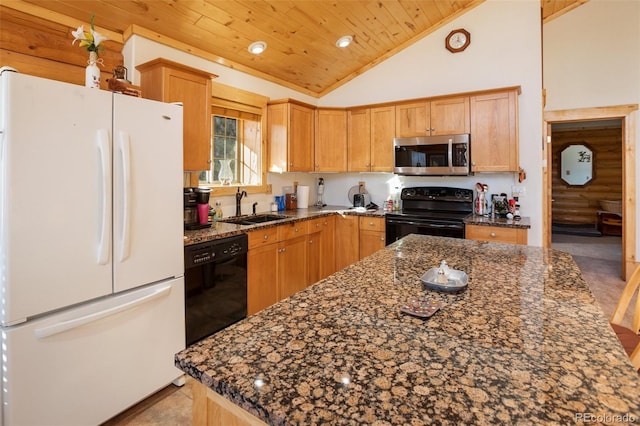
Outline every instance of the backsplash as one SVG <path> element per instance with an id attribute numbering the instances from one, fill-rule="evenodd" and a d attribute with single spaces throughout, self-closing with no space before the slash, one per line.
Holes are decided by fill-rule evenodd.
<path id="1" fill-rule="evenodd" d="M 313 207 L 317 201 L 317 186 L 319 177 L 324 178 L 324 202 L 329 205 L 351 207 L 353 202 L 348 197 L 349 189 L 365 181 L 365 188 L 371 196 L 371 201 L 382 208 L 384 202 L 390 194 L 407 186 L 442 186 L 474 189 L 476 183 L 480 182 L 489 185 L 489 194 L 496 194 L 505 193 L 511 198 L 511 186 L 517 184 L 517 175 L 510 173 L 484 173 L 473 176 L 456 177 L 450 176 L 439 177 L 435 176 L 402 176 L 390 173 L 267 173 L 267 182 L 272 185 L 272 194 L 250 194 L 241 200 L 242 214 L 251 214 L 253 203 L 257 202 L 256 211 L 261 213 L 270 211 L 270 205 L 276 195 L 283 195 L 284 187 L 293 187 L 293 182 L 310 187 L 309 204 Z M 217 200 L 221 201 L 224 217 L 235 216 L 235 197 L 227 195 L 217 197 L 215 187 L 210 195 L 210 204 L 213 206 Z M 522 215 L 527 217 L 526 195 L 520 201 Z M 526 179 L 521 185 L 526 186 Z M 187 180 L 184 186 L 188 186 Z"/>

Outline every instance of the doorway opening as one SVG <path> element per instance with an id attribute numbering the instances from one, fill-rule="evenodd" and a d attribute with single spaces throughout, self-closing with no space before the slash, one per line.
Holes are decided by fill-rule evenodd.
<path id="1" fill-rule="evenodd" d="M 545 112 L 543 133 L 545 142 L 543 150 L 547 166 L 543 171 L 543 246 L 552 247 L 553 224 L 554 220 L 569 222 L 576 224 L 593 222 L 602 229 L 602 224 L 598 225 L 598 211 L 605 210 L 599 202 L 620 194 L 620 221 L 619 225 L 621 242 L 621 279 L 626 280 L 636 265 L 636 235 L 635 178 L 636 174 L 635 155 L 635 123 L 632 113 L 638 109 L 638 105 L 625 105 L 612 107 L 591 108 Z M 578 189 L 569 195 L 575 198 L 582 207 L 569 214 L 561 215 L 559 209 L 554 210 L 554 174 L 557 182 L 561 174 L 571 170 L 560 168 L 561 159 L 556 158 L 554 170 L 554 151 L 557 157 L 559 151 L 562 132 L 572 128 L 590 127 L 612 128 L 606 131 L 618 133 L 620 164 L 620 188 L 610 192 L 597 190 L 597 186 L 593 185 L 591 193 L 588 198 Z M 578 184 L 585 187 L 596 180 L 589 176 Z M 597 165 L 598 151 L 593 156 Z M 608 227 L 605 232 L 614 232 L 612 227 Z M 579 143 L 581 138 L 577 136 L 573 142 Z M 565 205 L 567 194 L 562 194 Z M 591 146 L 583 140 L 585 148 Z M 554 146 L 557 135 L 559 144 Z M 607 159 L 609 154 L 600 153 Z M 569 140 L 565 140 L 567 146 L 571 144 Z M 595 177 L 598 172 L 597 167 L 594 172 Z M 574 182 L 569 179 L 569 185 Z M 584 151 L 590 153 L 591 149 Z M 588 133 L 582 132 L 582 136 Z"/>

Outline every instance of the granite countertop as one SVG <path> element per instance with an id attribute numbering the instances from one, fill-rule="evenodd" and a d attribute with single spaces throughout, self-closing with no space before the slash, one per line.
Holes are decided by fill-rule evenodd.
<path id="1" fill-rule="evenodd" d="M 250 225 L 240 225 L 223 222 L 231 218 L 223 218 L 222 222 L 214 222 L 211 227 L 198 230 L 184 230 L 184 245 L 189 245 L 208 241 L 232 236 L 261 228 L 276 226 L 284 224 L 328 215 L 341 213 L 347 215 L 355 215 L 379 217 L 384 217 L 385 212 L 381 209 L 377 210 L 369 210 L 362 212 L 357 212 L 355 209 L 343 206 L 326 206 L 322 208 L 312 207 L 304 209 L 289 210 L 277 212 L 264 212 L 258 214 L 275 214 L 282 215 L 286 220 Z M 252 215 L 244 215 L 240 217 L 249 217 Z"/>
<path id="2" fill-rule="evenodd" d="M 465 224 L 473 225 L 488 226 L 504 227 L 509 228 L 519 228 L 530 229 L 530 217 L 523 217 L 519 220 L 510 219 L 504 218 L 495 218 L 483 216 L 475 215 L 471 215 L 464 220 Z"/>
<path id="3" fill-rule="evenodd" d="M 426 236 L 410 235 L 304 290 L 176 354 L 175 365 L 201 383 L 270 424 L 353 424 L 566 424 L 581 423 L 579 415 L 604 416 L 608 419 L 640 418 L 640 380 L 571 257 L 568 253 L 535 247 Z M 453 268 L 467 272 L 469 279 L 468 289 L 456 295 L 423 290 L 419 277 L 444 259 Z M 445 305 L 427 321 L 400 313 L 398 308 L 410 298 L 422 294 Z"/>

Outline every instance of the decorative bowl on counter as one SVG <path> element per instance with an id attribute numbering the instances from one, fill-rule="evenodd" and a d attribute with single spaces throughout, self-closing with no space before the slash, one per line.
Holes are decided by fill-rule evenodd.
<path id="1" fill-rule="evenodd" d="M 423 284 L 423 288 L 442 292 L 453 293 L 459 292 L 465 290 L 468 284 L 468 277 L 465 272 L 453 269 L 448 269 L 445 274 L 441 273 L 442 269 L 441 267 L 438 268 L 433 268 L 427 271 L 421 278 Z"/>
<path id="2" fill-rule="evenodd" d="M 441 303 L 437 301 L 428 299 L 424 297 L 417 297 L 408 300 L 407 303 L 401 306 L 400 311 L 406 314 L 414 316 L 421 318 L 428 318 L 441 308 Z"/>

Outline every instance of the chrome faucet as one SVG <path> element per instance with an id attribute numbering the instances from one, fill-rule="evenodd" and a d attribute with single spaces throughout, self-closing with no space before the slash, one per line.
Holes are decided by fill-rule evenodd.
<path id="1" fill-rule="evenodd" d="M 236 216 L 241 216 L 241 200 L 242 198 L 247 196 L 246 190 L 240 191 L 240 187 L 237 188 L 236 197 Z"/>

